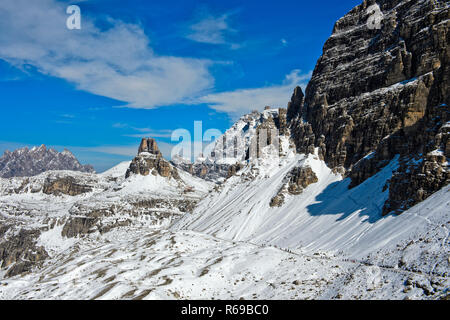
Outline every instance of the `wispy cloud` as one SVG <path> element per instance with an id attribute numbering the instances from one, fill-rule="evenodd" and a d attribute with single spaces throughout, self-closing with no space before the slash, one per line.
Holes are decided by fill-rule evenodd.
<path id="1" fill-rule="evenodd" d="M 140 26 L 109 18 L 110 28 L 105 30 L 96 27 L 93 20 L 82 11 L 82 30 L 67 30 L 65 22 L 67 17 L 64 4 L 55 0 L 30 1 L 26 0 L 1 0 L 0 5 L 0 30 L 8 30 L 0 33 L 0 58 L 18 67 L 32 64 L 40 73 L 64 79 L 76 85 L 78 89 L 125 102 L 131 108 L 150 108 L 178 103 L 182 103 L 185 99 L 200 95 L 213 86 L 213 79 L 209 71 L 210 61 L 201 59 L 157 55 L 150 46 L 150 41 Z"/>
<path id="2" fill-rule="evenodd" d="M 0 30 L 9 30 L 0 34 L 0 58 L 18 68 L 25 69 L 30 65 L 43 74 L 64 79 L 75 84 L 78 89 L 124 102 L 126 107 L 147 109 L 176 104 L 208 104 L 212 108 L 235 116 L 254 109 L 259 109 L 266 105 L 283 106 L 289 101 L 293 88 L 297 85 L 305 86 L 310 74 L 301 75 L 297 69 L 287 76 L 284 82 L 260 88 L 238 89 L 233 91 L 213 93 L 214 80 L 209 68 L 214 63 L 210 60 L 182 57 L 156 55 L 151 46 L 151 42 L 141 26 L 109 18 L 109 28 L 97 28 L 94 20 L 82 11 L 83 21 L 81 30 L 67 30 L 65 22 L 67 18 L 64 3 L 56 0 L 31 1 L 27 0 L 1 0 L 0 5 Z M 204 11 L 190 27 L 187 37 L 194 41 L 213 44 L 228 44 L 232 48 L 238 48 L 239 44 L 233 42 L 230 38 L 238 32 L 230 24 L 231 17 L 236 13 L 230 12 L 216 16 Z M 157 137 L 167 137 L 168 133 L 145 130 L 129 134 L 134 137 L 145 135 L 151 135 Z"/>
<path id="3" fill-rule="evenodd" d="M 294 87 L 301 86 L 304 90 L 311 76 L 311 72 L 302 75 L 299 70 L 294 70 L 286 76 L 282 84 L 268 86 L 260 88 L 245 89 L 241 89 L 233 91 L 209 94 L 202 97 L 194 102 L 192 103 L 203 103 L 207 104 L 213 109 L 230 114 L 235 118 L 240 116 L 255 109 L 260 110 L 265 106 L 280 107 L 285 107 L 290 99 L 292 95 Z"/>
<path id="4" fill-rule="evenodd" d="M 156 130 L 151 128 L 143 128 L 135 127 L 125 123 L 119 123 L 121 122 L 117 123 L 113 123 L 112 127 L 118 129 L 128 129 L 131 131 L 136 131 L 133 133 L 126 134 L 123 136 L 138 138 L 144 138 L 148 137 L 157 138 L 170 138 L 172 135 L 173 130 L 165 129 L 160 130 Z"/>
<path id="5" fill-rule="evenodd" d="M 123 123 L 122 123 L 118 122 L 120 123 L 115 123 L 111 126 L 114 128 L 118 128 L 122 129 L 123 128 L 127 128 L 128 126 L 127 124 Z"/>
<path id="6" fill-rule="evenodd" d="M 153 130 L 144 128 L 140 129 L 136 128 L 139 133 L 130 134 L 124 135 L 128 137 L 141 138 L 149 137 L 156 138 L 170 138 L 172 135 L 172 130 Z"/>
<path id="7" fill-rule="evenodd" d="M 229 40 L 229 37 L 238 31 L 231 27 L 229 20 L 233 13 L 228 13 L 217 16 L 215 16 L 206 11 L 199 16 L 201 17 L 194 22 L 194 23 L 190 25 L 188 34 L 185 37 L 191 40 L 202 43 L 213 44 L 226 44 L 230 45 L 230 48 L 235 49 L 239 48 L 241 46 L 239 44 L 233 43 Z"/>
<path id="8" fill-rule="evenodd" d="M 76 116 L 72 114 L 61 114 L 60 117 L 68 119 L 72 119 L 76 118 Z"/>

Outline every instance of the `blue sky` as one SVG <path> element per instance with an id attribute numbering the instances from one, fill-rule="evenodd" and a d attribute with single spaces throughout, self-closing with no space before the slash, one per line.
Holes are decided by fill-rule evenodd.
<path id="1" fill-rule="evenodd" d="M 90 1 L 24 0 L 1 0 L 0 8 L 0 88 L 2 119 L 0 133 L 0 153 L 20 147 L 45 144 L 60 150 L 66 146 L 84 163 L 90 163 L 100 172 L 121 161 L 132 159 L 142 136 L 155 137 L 166 156 L 170 156 L 171 132 L 180 127 L 193 132 L 194 121 L 202 121 L 204 130 L 214 128 L 223 132 L 240 116 L 254 109 L 263 109 L 265 105 L 285 108 L 295 86 L 305 87 L 326 40 L 330 35 L 335 21 L 359 4 L 361 0 L 335 1 L 251 1 L 202 1 L 94 0 Z M 66 7 L 75 3 L 81 8 L 82 30 L 67 30 L 66 25 Z"/>

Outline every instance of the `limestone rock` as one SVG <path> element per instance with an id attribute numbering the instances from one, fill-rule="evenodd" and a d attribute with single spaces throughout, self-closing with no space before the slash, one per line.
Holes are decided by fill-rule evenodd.
<path id="1" fill-rule="evenodd" d="M 59 178 L 53 180 L 48 177 L 43 187 L 42 192 L 46 194 L 58 195 L 63 194 L 73 196 L 79 195 L 85 193 L 92 192 L 92 187 L 85 185 L 77 183 L 76 179 L 70 176 L 68 176 Z"/>
<path id="2" fill-rule="evenodd" d="M 231 165 L 228 169 L 227 179 L 233 176 L 244 167 L 243 164 L 239 163 L 238 163 Z"/>
<path id="3" fill-rule="evenodd" d="M 288 186 L 288 190 L 290 194 L 295 195 L 302 193 L 305 188 L 310 185 L 318 182 L 318 179 L 311 167 L 295 167 L 287 176 L 289 180 Z"/>
<path id="4" fill-rule="evenodd" d="M 287 121 L 289 122 L 296 118 L 302 114 L 302 110 L 304 103 L 304 94 L 301 88 L 302 87 L 297 86 L 295 89 L 290 102 L 289 102 L 287 110 Z"/>
<path id="5" fill-rule="evenodd" d="M 390 197 L 384 209 L 385 213 L 398 209 L 406 209 L 425 198 L 448 183 L 448 166 L 442 163 L 427 161 L 427 154 L 441 149 L 448 158 L 448 134 L 445 127 L 449 120 L 449 41 L 450 11 L 445 1 L 417 1 L 385 0 L 377 1 L 384 15 L 381 29 L 368 29 L 367 24 L 367 8 L 375 2 L 367 0 L 336 22 L 332 35 L 324 45 L 323 54 L 318 61 L 302 102 L 302 95 L 297 87 L 288 108 L 288 123 L 298 152 L 311 153 L 319 147 L 319 156 L 336 172 L 342 172 L 352 178 L 351 188 L 358 185 L 376 173 L 398 154 L 404 164 L 389 184 Z M 422 167 L 409 171 L 406 164 L 410 158 L 421 158 Z"/>
<path id="6" fill-rule="evenodd" d="M 157 156 L 162 156 L 161 152 L 160 152 L 156 142 L 155 140 L 151 138 L 146 138 L 148 139 L 142 139 L 141 143 L 139 147 L 138 154 L 145 152 L 156 155 Z"/>
<path id="7" fill-rule="evenodd" d="M 169 162 L 164 159 L 162 154 L 159 150 L 156 141 L 153 139 L 149 138 L 147 139 L 142 139 L 141 143 L 138 150 L 138 154 L 132 161 L 129 168 L 126 173 L 126 178 L 130 177 L 132 173 L 133 174 L 137 174 L 147 176 L 151 174 L 169 178 L 179 179 L 178 171 Z"/>
<path id="8" fill-rule="evenodd" d="M 43 247 L 37 245 L 36 241 L 39 236 L 40 232 L 39 230 L 30 230 L 20 229 L 17 234 L 0 241 L 0 268 L 7 268 L 6 277 L 11 277 L 30 271 L 33 267 L 38 265 L 49 256 Z"/>
<path id="9" fill-rule="evenodd" d="M 318 178 L 312 169 L 308 166 L 299 166 L 295 167 L 284 177 L 282 186 L 276 195 L 271 199 L 270 204 L 271 207 L 280 207 L 284 204 L 285 196 L 286 194 L 294 195 L 298 195 L 302 193 L 304 189 L 310 185 L 318 182 Z"/>

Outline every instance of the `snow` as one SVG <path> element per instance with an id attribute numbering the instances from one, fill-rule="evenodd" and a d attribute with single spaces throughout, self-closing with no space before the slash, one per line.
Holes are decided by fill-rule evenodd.
<path id="1" fill-rule="evenodd" d="M 269 167 L 265 170 L 259 167 L 261 174 L 255 181 L 238 183 L 239 177 L 235 177 L 227 182 L 220 194 L 212 194 L 200 203 L 192 215 L 183 217 L 173 228 L 178 229 L 188 229 L 215 235 L 222 238 L 259 243 L 268 243 L 282 247 L 309 250 L 329 250 L 336 251 L 344 249 L 355 253 L 356 247 L 362 254 L 365 250 L 361 243 L 366 235 L 374 226 L 374 222 L 384 219 L 380 216 L 381 207 L 388 197 L 387 191 L 382 192 L 382 188 L 398 165 L 396 158 L 379 173 L 356 188 L 348 190 L 349 179 L 342 180 L 341 176 L 333 173 L 317 156 L 311 155 L 305 159 L 301 154 L 289 160 L 288 165 Z M 269 204 L 280 188 L 284 177 L 293 167 L 299 165 L 312 167 L 320 182 L 310 185 L 300 196 L 288 196 L 282 208 L 271 208 Z"/>
<path id="2" fill-rule="evenodd" d="M 55 299 L 64 299 L 68 297 L 75 299 L 220 299 L 228 297 L 232 299 L 259 299 L 273 298 L 294 299 L 318 296 L 332 279 L 343 272 L 342 268 L 332 268 L 333 262 L 296 256 L 275 248 L 266 248 L 244 243 L 236 243 L 193 232 L 177 232 L 146 233 L 141 230 L 133 230 L 134 232 L 115 232 L 108 237 L 114 242 L 95 246 L 91 243 L 79 251 L 75 250 L 64 258 L 46 266 L 36 274 L 27 275 L 21 278 L 5 280 L 0 288 L 0 299 L 23 298 L 42 299 L 50 296 Z M 295 279 L 301 279 L 302 285 L 292 284 Z"/>
<path id="3" fill-rule="evenodd" d="M 73 238 L 68 238 L 62 237 L 61 233 L 64 225 L 58 225 L 53 228 L 48 230 L 42 233 L 41 234 L 37 242 L 38 246 L 43 246 L 47 252 L 50 256 L 54 256 L 54 255 L 62 252 L 72 247 L 78 240 Z"/>
<path id="4" fill-rule="evenodd" d="M 124 161 L 110 169 L 100 174 L 101 176 L 108 177 L 114 177 L 112 178 L 120 177 L 124 177 L 128 168 L 130 167 L 131 161 Z"/>
<path id="5" fill-rule="evenodd" d="M 372 250 L 371 259 L 362 262 L 324 251 L 310 253 L 285 250 L 274 246 L 253 244 L 249 241 L 235 241 L 193 231 L 183 230 L 176 231 L 141 228 L 136 226 L 114 230 L 102 236 L 94 235 L 78 240 L 73 246 L 58 249 L 60 253 L 53 256 L 42 268 L 24 276 L 0 280 L 0 299 L 220 299 L 328 299 L 332 298 L 371 299 L 387 298 L 392 299 L 423 298 L 423 287 L 432 291 L 434 286 L 442 290 L 449 285 L 448 277 L 396 268 L 383 260 L 387 256 L 391 257 L 401 253 L 407 265 L 418 262 L 426 264 L 417 247 L 402 251 L 398 250 L 399 244 L 410 243 L 409 238 L 418 239 L 428 232 L 431 224 L 440 225 L 444 216 L 447 220 L 450 205 L 449 186 L 403 214 L 397 223 L 380 225 L 372 237 L 367 237 L 364 242 L 378 242 L 382 238 L 386 238 L 382 252 Z M 427 242 L 448 257 L 448 231 L 441 228 L 445 238 Z M 42 234 L 40 241 L 50 247 L 54 243 L 59 247 L 57 231 Z M 370 278 L 374 271 L 378 278 Z"/>
<path id="6" fill-rule="evenodd" d="M 36 242 L 48 252 L 49 258 L 31 273 L 4 279 L 5 270 L 0 270 L 0 299 L 297 299 L 435 299 L 444 296 L 449 285 L 449 268 L 450 186 L 445 187 L 426 200 L 398 216 L 381 216 L 382 207 L 388 196 L 389 180 L 399 164 L 398 155 L 379 172 L 355 188 L 349 189 L 350 179 L 335 173 L 315 154 L 295 154 L 287 137 L 281 137 L 281 153 L 270 145 L 263 148 L 261 157 L 247 162 L 238 157 L 226 160 L 242 163 L 244 167 L 234 176 L 219 184 L 205 181 L 179 169 L 180 180 L 153 175 L 124 177 L 130 162 L 124 162 L 101 174 L 94 174 L 65 171 L 52 171 L 30 178 L 0 179 L 0 223 L 13 225 L 4 236 L 5 240 L 21 228 L 43 230 Z M 282 207 L 270 207 L 270 201 L 286 183 L 286 176 L 294 167 L 311 167 L 319 181 L 310 185 L 299 195 L 286 194 Z M 101 219 L 102 226 L 112 226 L 120 222 L 129 222 L 102 233 L 98 231 L 73 238 L 62 237 L 62 229 L 69 218 L 88 217 L 91 212 L 107 212 Z M 41 190 L 45 180 L 73 176 L 79 184 L 93 186 L 93 191 L 73 197 L 45 195 Z M 261 114 L 242 118 L 228 132 L 230 137 L 240 136 L 244 150 L 261 122 L 277 110 L 267 110 Z M 186 212 L 175 205 L 176 201 L 198 203 L 192 213 Z M 158 205 L 147 206 L 154 199 Z M 370 152 L 364 159 L 372 157 Z"/>
<path id="7" fill-rule="evenodd" d="M 438 156 L 444 156 L 444 151 L 439 149 L 435 149 L 437 150 L 434 150 L 428 153 L 429 155 Z"/>
<path id="8" fill-rule="evenodd" d="M 278 109 L 271 109 L 269 110 L 265 110 L 261 113 L 257 112 L 241 117 L 230 129 L 226 131 L 224 135 L 218 138 L 215 143 L 212 150 L 215 156 L 213 158 L 210 153 L 206 155 L 205 162 L 231 165 L 245 162 L 245 152 L 249 147 L 258 127 L 270 117 L 275 118 L 278 114 Z M 237 151 L 237 155 L 234 154 L 235 150 Z"/>

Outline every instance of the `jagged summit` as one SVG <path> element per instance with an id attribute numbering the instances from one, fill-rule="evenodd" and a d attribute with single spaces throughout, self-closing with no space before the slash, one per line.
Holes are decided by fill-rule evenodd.
<path id="1" fill-rule="evenodd" d="M 142 139 L 139 147 L 137 156 L 133 159 L 126 173 L 126 178 L 128 178 L 133 174 L 145 176 L 151 174 L 155 176 L 158 175 L 169 178 L 180 179 L 176 168 L 175 168 L 167 161 L 163 157 L 162 153 L 160 152 L 156 142 L 153 138 L 146 138 Z"/>
<path id="2" fill-rule="evenodd" d="M 67 149 L 60 153 L 56 150 L 52 148 L 47 148 L 44 144 L 38 147 L 37 146 L 30 149 L 26 147 L 18 149 L 12 152 L 7 150 L 0 159 L 0 177 L 6 178 L 32 176 L 38 175 L 46 171 L 55 170 L 67 170 L 94 173 L 94 168 L 89 165 L 81 165 L 74 155 Z"/>
<path id="3" fill-rule="evenodd" d="M 173 158 L 171 162 L 177 167 L 199 177 L 209 181 L 222 182 L 233 175 L 238 171 L 248 164 L 252 164 L 264 158 L 277 157 L 290 151 L 289 132 L 287 125 L 285 108 L 276 108 L 266 107 L 262 112 L 254 111 L 243 116 L 233 124 L 233 126 L 229 129 L 213 143 L 205 147 L 204 152 L 198 156 L 194 163 L 178 155 Z"/>
<path id="4" fill-rule="evenodd" d="M 144 153 L 144 152 L 152 154 L 158 157 L 162 157 L 162 153 L 159 150 L 156 141 L 152 138 L 143 138 L 140 145 L 138 150 L 138 154 Z"/>

